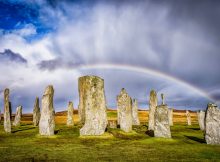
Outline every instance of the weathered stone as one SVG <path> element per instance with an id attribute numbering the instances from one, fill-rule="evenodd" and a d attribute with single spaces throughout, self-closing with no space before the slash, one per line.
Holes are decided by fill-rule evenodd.
<path id="1" fill-rule="evenodd" d="M 173 126 L 173 109 L 168 109 L 169 125 L 172 126 Z"/>
<path id="2" fill-rule="evenodd" d="M 0 111 L 0 123 L 1 121 L 1 109 Z"/>
<path id="3" fill-rule="evenodd" d="M 111 120 L 107 122 L 109 123 L 108 124 L 109 128 L 117 128 L 117 122 L 115 120 Z"/>
<path id="4" fill-rule="evenodd" d="M 99 77 L 95 76 L 86 76 L 79 78 L 79 82 L 80 88 L 79 86 L 80 96 L 80 104 L 79 108 L 82 110 L 81 119 L 85 118 L 85 122 L 84 126 L 80 129 L 80 135 L 100 135 L 104 134 L 106 128 L 108 123 L 107 119 L 106 106 L 106 101 L 104 89 L 104 80 Z"/>
<path id="5" fill-rule="evenodd" d="M 47 87 L 42 98 L 42 107 L 40 120 L 39 125 L 39 131 L 40 135 L 44 135 L 49 136 L 54 135 L 55 121 L 55 113 L 53 105 L 53 102 L 54 90 L 52 85 L 51 85 Z"/>
<path id="6" fill-rule="evenodd" d="M 163 106 L 165 103 L 165 97 L 163 93 L 161 94 L 162 104 Z"/>
<path id="7" fill-rule="evenodd" d="M 124 88 L 123 87 L 120 93 L 117 97 L 117 102 L 118 118 L 119 122 L 118 122 L 120 125 L 120 129 L 121 129 L 126 132 L 128 132 L 132 131 L 132 100 L 130 96 L 128 94 Z"/>
<path id="8" fill-rule="evenodd" d="M 157 104 L 157 95 L 156 91 L 152 90 L 151 90 L 150 94 L 149 105 L 149 113 L 148 126 L 148 130 L 154 130 L 154 128 L 155 118 L 154 120 L 155 111 Z"/>
<path id="9" fill-rule="evenodd" d="M 73 116 L 73 109 L 74 111 L 73 106 L 73 102 L 69 102 L 67 112 L 67 126 L 73 126 L 74 125 Z"/>
<path id="10" fill-rule="evenodd" d="M 6 133 L 11 133 L 11 124 L 10 117 L 11 119 L 10 111 L 10 107 L 9 94 L 9 92 L 10 94 L 9 89 L 5 89 L 4 92 L 4 129 Z"/>
<path id="11" fill-rule="evenodd" d="M 21 121 L 22 111 L 22 106 L 18 106 L 16 110 L 16 112 L 13 124 L 15 126 L 19 126 Z"/>
<path id="12" fill-rule="evenodd" d="M 212 104 L 208 104 L 206 111 L 205 126 L 205 139 L 207 144 L 216 144 L 220 145 L 220 109 L 216 106 L 218 105 Z"/>
<path id="13" fill-rule="evenodd" d="M 85 105 L 84 107 L 85 102 L 84 100 L 85 96 L 86 88 L 85 90 L 86 86 L 86 85 L 88 81 L 86 80 L 89 80 L 85 77 L 81 77 L 78 79 L 78 83 L 79 99 L 78 111 L 79 117 L 79 122 L 80 124 L 84 124 L 85 122 Z"/>
<path id="14" fill-rule="evenodd" d="M 154 136 L 157 137 L 171 138 L 171 134 L 169 122 L 168 113 L 168 109 L 167 105 L 160 105 L 156 107 L 155 114 L 155 121 Z"/>
<path id="15" fill-rule="evenodd" d="M 189 111 L 187 109 L 186 112 L 187 121 L 187 125 L 191 126 L 189 125 L 191 125 L 191 116 Z"/>
<path id="16" fill-rule="evenodd" d="M 140 123 L 138 115 L 138 103 L 136 99 L 133 100 L 132 109 L 132 125 L 140 125 Z"/>
<path id="17" fill-rule="evenodd" d="M 40 115 L 39 99 L 38 97 L 37 97 L 36 97 L 33 111 L 33 124 L 34 126 L 38 126 L 39 125 Z"/>
<path id="18" fill-rule="evenodd" d="M 199 111 L 197 112 L 198 122 L 201 130 L 204 130 L 205 126 L 205 112 L 203 111 Z"/>

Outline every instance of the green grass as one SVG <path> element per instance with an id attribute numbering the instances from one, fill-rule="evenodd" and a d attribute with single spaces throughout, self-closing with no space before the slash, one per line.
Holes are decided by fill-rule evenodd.
<path id="1" fill-rule="evenodd" d="M 49 138 L 38 135 L 38 128 L 31 125 L 22 125 L 18 128 L 13 128 L 13 133 L 9 134 L 4 133 L 2 124 L 0 127 L 0 161 L 97 161 L 118 161 L 116 162 L 125 161 L 220 161 L 220 146 L 205 145 L 203 137 L 203 132 L 199 130 L 197 125 L 190 126 L 190 127 L 182 125 L 176 125 L 171 128 L 173 138 L 171 139 L 156 138 L 146 135 L 147 126 L 138 126 L 134 127 L 134 131 L 130 133 L 125 133 L 118 129 L 109 129 L 107 133 L 101 138 L 94 137 L 79 137 L 79 129 L 77 126 L 71 127 L 67 127 L 64 125 L 56 125 L 56 130 L 57 134 L 54 136 Z"/>

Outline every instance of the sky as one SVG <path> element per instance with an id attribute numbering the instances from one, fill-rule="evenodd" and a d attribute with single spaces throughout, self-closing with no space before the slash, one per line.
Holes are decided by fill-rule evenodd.
<path id="1" fill-rule="evenodd" d="M 74 101 L 74 107 L 78 106 L 78 77 L 86 75 L 97 75 L 105 80 L 105 91 L 108 107 L 116 108 L 116 97 L 124 87 L 130 96 L 137 99 L 140 107 L 144 109 L 148 107 L 149 94 L 151 89 L 156 89 L 160 105 L 160 94 L 165 93 L 165 101 L 171 108 L 197 110 L 206 108 L 208 102 L 220 103 L 220 30 L 220 1 L 216 0 L 166 0 L 135 0 L 96 0 L 92 1 L 68 0 L 0 0 L 0 107 L 3 108 L 3 92 L 5 88 L 9 88 L 13 112 L 18 105 L 23 105 L 23 112 L 32 112 L 34 101 L 37 96 L 41 98 L 47 85 L 53 84 L 55 90 L 54 99 L 54 106 L 56 111 L 62 111 L 66 109 L 69 101 Z"/>

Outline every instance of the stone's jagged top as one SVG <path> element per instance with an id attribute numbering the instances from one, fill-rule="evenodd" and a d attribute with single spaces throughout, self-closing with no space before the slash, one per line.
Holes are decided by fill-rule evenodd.
<path id="1" fill-rule="evenodd" d="M 220 145 L 220 109 L 214 104 L 208 104 L 206 111 L 205 118 L 205 139 L 207 144 L 215 144 Z"/>
<path id="2" fill-rule="evenodd" d="M 154 125 L 155 119 L 153 118 L 155 118 L 154 114 L 155 116 L 155 111 L 157 104 L 157 94 L 155 90 L 151 90 L 150 92 L 149 103 L 149 113 L 148 130 L 154 130 Z"/>
<path id="3" fill-rule="evenodd" d="M 51 85 L 47 86 L 47 88 L 45 90 L 44 95 L 48 95 L 49 94 L 53 95 L 54 94 L 54 90 L 52 85 Z"/>
<path id="4" fill-rule="evenodd" d="M 101 78 L 101 77 L 93 75 L 87 75 L 85 76 L 79 77 L 78 81 L 79 80 L 83 80 L 88 78 L 92 79 L 103 80 L 103 81 L 105 80 Z"/>
<path id="5" fill-rule="evenodd" d="M 208 103 L 208 107 L 219 107 L 214 103 Z"/>
<path id="6" fill-rule="evenodd" d="M 4 95 L 9 95 L 10 91 L 7 87 L 4 91 Z"/>

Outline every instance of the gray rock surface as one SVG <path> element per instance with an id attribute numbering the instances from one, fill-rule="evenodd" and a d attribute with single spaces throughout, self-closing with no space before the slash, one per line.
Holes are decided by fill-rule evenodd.
<path id="1" fill-rule="evenodd" d="M 40 115 L 39 99 L 38 97 L 37 97 L 36 97 L 33 111 L 33 124 L 34 126 L 38 126 L 39 125 Z"/>
<path id="2" fill-rule="evenodd" d="M 106 106 L 106 101 L 104 89 L 104 81 L 102 78 L 95 76 L 84 76 L 79 79 L 79 83 L 80 82 L 83 80 L 83 84 L 81 83 L 78 85 L 82 84 L 80 88 L 82 91 L 82 93 L 80 93 L 80 109 L 83 110 L 82 113 L 83 114 L 81 119 L 85 118 L 85 123 L 81 129 L 80 130 L 80 135 L 100 135 L 104 134 L 106 128 L 108 123 L 107 119 Z"/>
<path id="3" fill-rule="evenodd" d="M 74 109 L 73 106 L 73 102 L 69 102 L 67 112 L 67 126 L 73 126 L 74 124 L 73 117 L 73 113 Z"/>
<path id="4" fill-rule="evenodd" d="M 220 109 L 216 106 L 218 105 L 213 104 L 209 103 L 206 110 L 205 127 L 205 139 L 207 144 L 218 145 L 220 145 Z"/>
<path id="5" fill-rule="evenodd" d="M 168 109 L 169 125 L 172 126 L 173 126 L 173 109 Z"/>
<path id="6" fill-rule="evenodd" d="M 205 128 L 205 112 L 200 110 L 200 111 L 197 112 L 198 122 L 201 130 L 204 130 Z"/>
<path id="7" fill-rule="evenodd" d="M 163 106 L 165 103 L 165 97 L 163 93 L 161 94 L 162 104 Z"/>
<path id="8" fill-rule="evenodd" d="M 117 102 L 118 118 L 119 122 L 117 123 L 120 123 L 120 129 L 126 132 L 128 132 L 132 131 L 132 100 L 130 96 L 128 94 L 124 88 L 123 87 L 120 93 L 117 97 Z"/>
<path id="9" fill-rule="evenodd" d="M 10 108 L 9 93 L 10 93 L 8 88 L 7 87 L 4 91 L 4 129 L 6 133 L 11 133 L 11 123 L 10 118 L 11 120 L 10 112 Z"/>
<path id="10" fill-rule="evenodd" d="M 22 106 L 18 106 L 16 110 L 15 118 L 13 124 L 15 126 L 20 126 L 21 119 L 22 115 Z"/>
<path id="11" fill-rule="evenodd" d="M 132 105 L 132 125 L 140 125 L 140 123 L 138 115 L 138 103 L 136 99 L 134 99 Z"/>
<path id="12" fill-rule="evenodd" d="M 155 121 L 154 136 L 157 137 L 171 138 L 171 134 L 169 122 L 168 113 L 168 109 L 167 105 L 160 105 L 156 107 L 155 114 Z"/>
<path id="13" fill-rule="evenodd" d="M 53 103 L 54 90 L 52 85 L 49 85 L 46 89 L 42 98 L 42 107 L 40 120 L 39 125 L 39 131 L 40 135 L 42 135 L 49 136 L 54 135 L 55 123 L 55 113 Z"/>
<path id="14" fill-rule="evenodd" d="M 80 77 L 78 80 L 78 84 L 79 100 L 78 110 L 79 118 L 79 122 L 80 124 L 84 124 L 85 122 L 85 105 L 84 107 L 85 101 L 85 97 L 86 93 L 85 95 L 86 89 L 87 87 L 85 86 L 89 83 L 87 83 L 88 81 L 87 77 Z"/>
<path id="15" fill-rule="evenodd" d="M 154 130 L 154 125 L 155 121 L 154 119 L 155 111 L 157 104 L 158 100 L 157 102 L 157 95 L 156 91 L 152 90 L 151 90 L 150 94 L 149 105 L 149 113 L 148 126 L 148 130 Z"/>
<path id="16" fill-rule="evenodd" d="M 186 109 L 186 113 L 187 125 L 189 125 L 190 127 L 191 123 L 191 116 L 189 111 L 187 110 Z"/>

